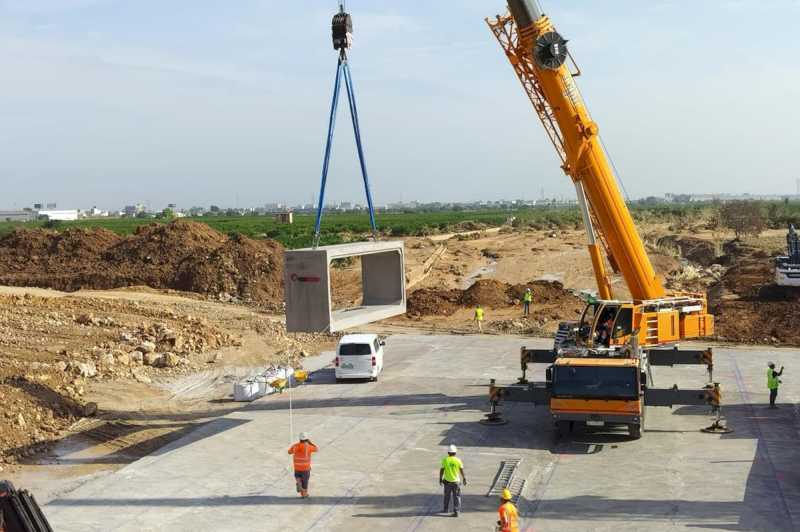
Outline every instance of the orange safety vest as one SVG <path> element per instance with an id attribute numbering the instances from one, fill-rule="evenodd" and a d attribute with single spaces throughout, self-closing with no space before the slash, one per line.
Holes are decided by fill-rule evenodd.
<path id="1" fill-rule="evenodd" d="M 311 468 L 311 454 L 317 452 L 318 448 L 312 444 L 304 442 L 299 442 L 291 446 L 287 453 L 293 455 L 293 463 L 295 471 L 309 471 Z"/>
<path id="2" fill-rule="evenodd" d="M 502 532 L 519 532 L 518 512 L 515 506 L 510 501 L 502 504 L 498 509 L 499 518 Z"/>

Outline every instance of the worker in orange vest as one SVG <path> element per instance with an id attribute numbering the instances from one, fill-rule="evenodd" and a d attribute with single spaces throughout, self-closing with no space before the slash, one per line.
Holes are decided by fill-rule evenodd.
<path id="1" fill-rule="evenodd" d="M 318 447 L 310 441 L 309 437 L 305 432 L 301 432 L 299 436 L 300 441 L 289 448 L 288 454 L 293 455 L 294 474 L 296 481 L 296 488 L 301 497 L 305 498 L 309 497 L 308 489 L 309 485 L 311 470 L 311 455 L 318 451 Z"/>
<path id="2" fill-rule="evenodd" d="M 508 489 L 504 489 L 502 493 L 502 503 L 498 509 L 499 518 L 498 523 L 500 532 L 519 532 L 519 526 L 518 511 L 514 504 L 511 502 L 512 496 Z"/>

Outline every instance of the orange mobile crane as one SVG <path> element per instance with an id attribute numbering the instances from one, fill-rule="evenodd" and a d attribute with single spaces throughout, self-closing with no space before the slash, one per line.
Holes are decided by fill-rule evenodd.
<path id="1" fill-rule="evenodd" d="M 709 404 L 719 410 L 719 386 L 712 383 L 702 390 L 652 389 L 651 365 L 706 364 L 712 381 L 712 350 L 678 351 L 675 343 L 713 334 L 714 322 L 704 294 L 686 293 L 667 295 L 654 270 L 617 183 L 616 177 L 601 141 L 597 124 L 591 118 L 573 79 L 580 74 L 564 40 L 534 0 L 508 0 L 509 13 L 487 21 L 529 97 L 561 161 L 561 167 L 574 183 L 588 238 L 588 247 L 600 295 L 589 303 L 580 321 L 561 323 L 553 350 L 521 349 L 522 377 L 516 385 L 499 386 L 492 383 L 490 394 L 493 408 L 488 421 L 499 421 L 496 407 L 501 399 L 548 404 L 560 433 L 572 429 L 576 422 L 591 425 L 626 424 L 632 436 L 640 437 L 645 405 Z M 602 252 L 613 270 L 622 275 L 633 299 L 615 300 Z M 545 383 L 530 383 L 525 379 L 528 363 L 549 363 Z"/>

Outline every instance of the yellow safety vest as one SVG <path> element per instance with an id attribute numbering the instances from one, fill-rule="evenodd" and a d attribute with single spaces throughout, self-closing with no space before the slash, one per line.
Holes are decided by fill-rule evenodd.
<path id="1" fill-rule="evenodd" d="M 532 302 L 532 293 L 530 292 L 525 292 L 524 297 L 524 302 L 528 302 L 528 303 Z"/>
<path id="2" fill-rule="evenodd" d="M 767 383 L 768 389 L 772 390 L 774 389 L 778 389 L 780 382 L 778 377 L 774 376 L 774 371 L 772 368 L 768 368 L 767 375 Z"/>
<path id="3" fill-rule="evenodd" d="M 484 310 L 481 308 L 476 308 L 475 313 L 475 319 L 479 321 L 483 321 L 484 317 Z"/>

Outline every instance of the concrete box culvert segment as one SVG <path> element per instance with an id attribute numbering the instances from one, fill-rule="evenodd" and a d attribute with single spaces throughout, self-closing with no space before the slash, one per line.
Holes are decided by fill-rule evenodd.
<path id="1" fill-rule="evenodd" d="M 406 307 L 404 245 L 402 241 L 364 242 L 292 250 L 285 253 L 284 289 L 286 305 L 286 324 L 288 332 L 336 332 L 406 313 Z M 331 297 L 331 281 L 330 270 L 332 260 L 350 257 L 361 257 L 363 302 L 357 307 L 333 311 Z"/>

